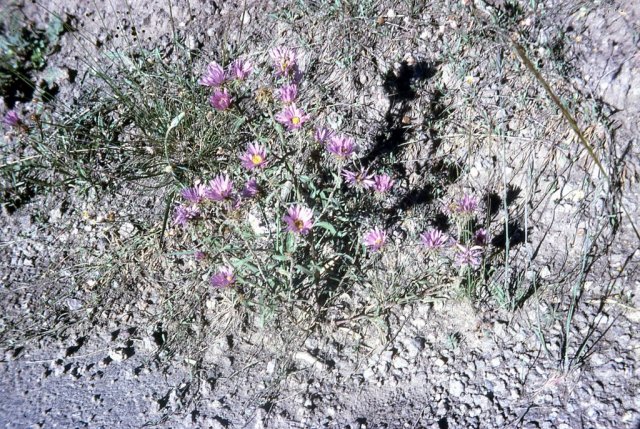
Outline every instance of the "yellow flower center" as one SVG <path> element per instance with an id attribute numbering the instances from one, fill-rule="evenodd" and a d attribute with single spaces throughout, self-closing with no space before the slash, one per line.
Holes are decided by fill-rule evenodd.
<path id="1" fill-rule="evenodd" d="M 287 60 L 283 60 L 281 63 L 281 69 L 283 72 L 286 71 L 289 65 L 288 61 Z"/>
<path id="2" fill-rule="evenodd" d="M 294 221 L 294 224 L 297 230 L 302 230 L 303 226 L 304 226 L 304 222 L 302 220 L 298 219 Z"/>
<path id="3" fill-rule="evenodd" d="M 261 164 L 263 160 L 262 156 L 258 154 L 254 154 L 251 158 L 252 163 L 257 166 L 257 165 Z"/>
<path id="4" fill-rule="evenodd" d="M 291 120 L 292 124 L 297 125 L 300 123 L 300 118 L 296 116 L 294 116 Z"/>
<path id="5" fill-rule="evenodd" d="M 226 276 L 226 280 L 229 282 L 230 282 L 234 279 L 233 278 L 231 275 L 227 275 L 229 276 Z"/>

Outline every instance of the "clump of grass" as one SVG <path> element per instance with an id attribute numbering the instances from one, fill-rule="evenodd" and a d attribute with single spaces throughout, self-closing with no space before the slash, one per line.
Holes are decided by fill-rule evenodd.
<path id="1" fill-rule="evenodd" d="M 478 199 L 465 193 L 441 208 L 457 227 L 449 235 L 433 227 L 419 236 L 410 237 L 389 215 L 394 199 L 402 192 L 384 158 L 369 158 L 371 148 L 344 129 L 330 129 L 322 119 L 322 107 L 304 89 L 305 82 L 294 51 L 287 48 L 271 49 L 271 61 L 256 62 L 254 75 L 241 79 L 221 79 L 224 67 L 212 63 L 200 81 L 204 86 L 211 86 L 212 121 L 240 124 L 232 129 L 245 142 L 220 152 L 221 163 L 218 169 L 195 172 L 189 185 L 175 190 L 180 195 L 175 205 L 170 244 L 180 255 L 209 261 L 201 272 L 209 276 L 211 285 L 200 284 L 194 292 L 206 297 L 213 293 L 243 305 L 263 320 L 272 320 L 293 307 L 304 317 L 327 317 L 329 307 L 337 305 L 349 310 L 337 317 L 340 321 L 379 316 L 394 306 L 427 298 L 453 278 L 474 278 L 483 264 L 489 242 L 486 230 L 476 223 L 480 209 Z M 181 122 L 176 128 L 185 129 Z"/>
<path id="2" fill-rule="evenodd" d="M 161 225 L 151 230 L 171 278 L 158 292 L 161 311 L 153 322 L 172 331 L 164 345 L 177 345 L 193 332 L 193 324 L 208 324 L 203 314 L 234 311 L 255 317 L 261 325 L 288 318 L 297 324 L 331 320 L 340 323 L 380 317 L 398 305 L 427 300 L 450 285 L 460 284 L 471 297 L 492 256 L 487 230 L 478 221 L 483 210 L 471 192 L 453 197 L 454 190 L 440 189 L 438 194 L 452 196 L 432 204 L 441 217 L 421 220 L 430 227 L 421 234 L 404 229 L 400 202 L 407 191 L 405 180 L 391 167 L 392 157 L 381 156 L 372 145 L 350 132 L 348 123 L 332 127 L 326 117 L 331 114 L 306 79 L 303 58 L 314 54 L 280 46 L 241 57 L 222 53 L 207 66 L 191 52 L 178 47 L 176 57 L 169 60 L 159 50 L 111 53 L 113 70 L 93 69 L 102 87 L 84 95 L 85 110 L 74 111 L 61 118 L 42 114 L 23 137 L 30 151 L 4 170 L 22 174 L 21 180 L 49 184 L 62 182 L 83 189 L 110 189 L 122 182 L 141 184 L 166 198 L 166 211 L 157 214 Z M 131 299 L 134 291 L 120 287 L 114 296 L 112 275 L 91 284 L 96 308 L 118 299 Z M 138 265 L 146 264 L 144 252 L 123 252 Z M 118 266 L 112 260 L 109 272 Z"/>

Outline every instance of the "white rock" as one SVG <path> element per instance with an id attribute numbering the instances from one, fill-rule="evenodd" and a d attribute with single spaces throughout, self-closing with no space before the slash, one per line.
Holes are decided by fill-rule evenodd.
<path id="1" fill-rule="evenodd" d="M 393 356 L 393 352 L 389 351 L 384 351 L 380 356 L 380 357 L 379 361 L 382 363 L 390 362 L 391 361 Z"/>
<path id="2" fill-rule="evenodd" d="M 371 368 L 367 368 L 363 373 L 363 376 L 365 380 L 369 380 L 373 379 L 375 375 L 375 371 Z"/>
<path id="3" fill-rule="evenodd" d="M 266 368 L 266 373 L 269 375 L 273 374 L 275 370 L 276 366 L 276 360 L 272 360 L 268 362 Z"/>
<path id="4" fill-rule="evenodd" d="M 544 266 L 540 271 L 539 273 L 540 277 L 544 279 L 548 278 L 551 274 L 551 272 L 548 266 Z"/>
<path id="5" fill-rule="evenodd" d="M 487 396 L 483 395 L 479 395 L 479 396 L 474 397 L 474 403 L 483 411 L 489 410 L 491 406 L 491 402 Z"/>
<path id="6" fill-rule="evenodd" d="M 121 225 L 119 229 L 119 233 L 120 237 L 124 239 L 129 238 L 133 236 L 135 232 L 135 227 L 132 223 L 128 222 L 126 222 Z"/>
<path id="7" fill-rule="evenodd" d="M 114 350 L 109 352 L 109 357 L 115 362 L 120 362 L 126 359 L 127 357 L 125 353 L 121 350 Z"/>
<path id="8" fill-rule="evenodd" d="M 465 389 L 465 388 L 462 382 L 458 380 L 454 380 L 450 382 L 449 387 L 449 394 L 455 397 L 459 397 L 464 393 Z"/>
<path id="9" fill-rule="evenodd" d="M 411 321 L 412 325 L 416 327 L 418 329 L 423 329 L 426 325 L 426 323 L 424 319 L 420 318 L 417 318 Z"/>
<path id="10" fill-rule="evenodd" d="M 409 366 L 409 362 L 403 358 L 401 357 L 397 357 L 397 358 L 393 360 L 393 367 L 397 369 L 401 369 L 406 368 Z"/>
<path id="11" fill-rule="evenodd" d="M 325 365 L 316 358 L 309 353 L 307 352 L 297 352 L 294 356 L 295 360 L 300 360 L 309 364 L 313 366 L 318 369 L 323 370 L 325 369 Z"/>
<path id="12" fill-rule="evenodd" d="M 49 222 L 54 223 L 58 222 L 61 219 L 62 215 L 60 208 L 55 208 L 57 209 L 54 209 L 49 212 Z"/>

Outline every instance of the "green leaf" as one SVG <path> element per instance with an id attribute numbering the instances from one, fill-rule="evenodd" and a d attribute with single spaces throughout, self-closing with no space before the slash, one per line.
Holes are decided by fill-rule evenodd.
<path id="1" fill-rule="evenodd" d="M 259 270 L 257 266 L 251 263 L 246 260 L 237 260 L 234 265 L 238 268 L 243 268 L 253 273 L 255 273 L 259 272 Z"/>
<path id="2" fill-rule="evenodd" d="M 64 22 L 59 17 L 55 16 L 50 20 L 48 28 L 46 30 L 46 36 L 50 45 L 54 45 L 58 43 L 59 36 L 65 32 L 64 26 Z"/>
<path id="3" fill-rule="evenodd" d="M 180 114 L 173 118 L 170 125 L 168 130 L 166 131 L 168 132 L 173 129 L 176 128 L 185 116 L 185 112 L 181 112 Z"/>
<path id="4" fill-rule="evenodd" d="M 291 253 L 295 251 L 296 245 L 296 238 L 293 233 L 288 233 L 286 238 L 285 245 L 285 250 L 287 253 Z"/>
<path id="5" fill-rule="evenodd" d="M 336 235 L 337 231 L 333 225 L 327 222 L 321 221 L 323 222 L 317 222 L 313 225 L 322 228 L 329 232 L 333 235 Z"/>
<path id="6" fill-rule="evenodd" d="M 42 74 L 42 78 L 50 87 L 56 84 L 60 84 L 68 78 L 68 72 L 58 67 L 51 67 L 46 69 Z"/>
<path id="7" fill-rule="evenodd" d="M 298 271 L 303 273 L 309 276 L 313 276 L 313 272 L 307 268 L 301 265 L 296 265 L 295 267 Z"/>

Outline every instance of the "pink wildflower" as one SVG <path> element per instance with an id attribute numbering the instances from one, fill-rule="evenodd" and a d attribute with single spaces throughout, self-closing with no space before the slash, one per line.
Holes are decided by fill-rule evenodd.
<path id="1" fill-rule="evenodd" d="M 275 116 L 276 120 L 284 125 L 289 131 L 296 130 L 301 128 L 303 123 L 309 119 L 309 116 L 305 114 L 305 112 L 297 108 L 295 104 L 291 104 L 283 109 L 280 113 Z"/>
<path id="2" fill-rule="evenodd" d="M 464 217 L 471 216 L 475 213 L 478 208 L 478 200 L 474 197 L 470 195 L 466 194 L 457 200 L 452 204 L 452 209 L 453 213 Z"/>
<path id="3" fill-rule="evenodd" d="M 3 120 L 4 125 L 8 127 L 8 128 L 20 126 L 22 122 L 18 114 L 15 110 L 10 110 L 4 115 Z"/>
<path id="4" fill-rule="evenodd" d="M 245 153 L 240 156 L 241 163 L 246 169 L 252 170 L 255 168 L 263 167 L 266 163 L 266 148 L 262 145 L 255 143 L 251 143 L 248 147 Z"/>
<path id="5" fill-rule="evenodd" d="M 435 229 L 429 229 L 420 235 L 423 245 L 430 251 L 438 250 L 444 247 L 447 243 L 449 239 L 447 235 L 440 231 Z"/>
<path id="6" fill-rule="evenodd" d="M 212 180 L 210 181 L 209 188 L 206 189 L 204 194 L 206 198 L 216 201 L 222 201 L 231 199 L 233 192 L 233 183 L 227 175 L 222 174 L 217 176 Z"/>
<path id="7" fill-rule="evenodd" d="M 381 193 L 385 193 L 393 187 L 394 181 L 389 175 L 385 174 L 375 175 L 373 179 L 374 181 L 373 189 L 377 192 Z"/>
<path id="8" fill-rule="evenodd" d="M 482 255 L 482 248 L 478 246 L 464 246 L 460 244 L 456 244 L 456 248 L 455 259 L 457 265 L 463 267 L 468 266 L 472 267 L 476 267 L 480 266 Z"/>
<path id="9" fill-rule="evenodd" d="M 362 168 L 358 171 L 350 171 L 346 169 L 342 171 L 342 175 L 350 187 L 368 189 L 372 188 L 375 184 L 373 176 L 368 174 L 367 170 Z"/>
<path id="10" fill-rule="evenodd" d="M 329 140 L 326 146 L 327 151 L 335 155 L 342 160 L 350 158 L 355 152 L 356 148 L 355 141 L 351 138 L 344 136 L 332 136 Z"/>
<path id="11" fill-rule="evenodd" d="M 203 199 L 205 195 L 205 186 L 201 184 L 198 184 L 190 188 L 186 188 L 181 191 L 181 196 L 186 200 L 192 203 L 196 204 L 200 203 Z"/>
<path id="12" fill-rule="evenodd" d="M 231 63 L 230 68 L 229 74 L 238 80 L 244 80 L 249 76 L 253 69 L 252 64 L 248 61 L 240 59 L 237 59 Z"/>
<path id="13" fill-rule="evenodd" d="M 200 85 L 214 87 L 219 87 L 224 83 L 226 79 L 224 69 L 217 62 L 213 62 L 208 65 L 206 70 L 198 82 Z"/>
<path id="14" fill-rule="evenodd" d="M 270 55 L 274 63 L 274 66 L 276 70 L 276 74 L 285 76 L 289 76 L 293 72 L 294 74 L 297 70 L 297 55 L 295 50 L 287 47 L 277 47 L 271 50 Z"/>
<path id="15" fill-rule="evenodd" d="M 251 178 L 246 183 L 242 190 L 241 195 L 242 197 L 247 199 L 255 197 L 259 192 L 259 187 L 256 180 L 257 179 Z"/>
<path id="16" fill-rule="evenodd" d="M 216 90 L 210 98 L 209 101 L 212 107 L 218 110 L 222 111 L 227 109 L 231 104 L 232 99 L 225 88 L 221 90 Z"/>
<path id="17" fill-rule="evenodd" d="M 224 266 L 219 269 L 217 273 L 212 276 L 210 281 L 213 287 L 219 288 L 223 288 L 228 286 L 234 283 L 236 279 L 232 267 L 228 266 Z"/>
<path id="18" fill-rule="evenodd" d="M 297 85 L 294 83 L 285 85 L 279 90 L 281 101 L 286 104 L 290 104 L 294 102 L 297 96 Z"/>
<path id="19" fill-rule="evenodd" d="M 313 225 L 313 212 L 308 208 L 298 205 L 294 205 L 288 209 L 287 213 L 282 219 L 287 223 L 288 227 L 287 229 L 291 232 L 298 233 L 304 235 L 310 231 Z"/>
<path id="20" fill-rule="evenodd" d="M 364 234 L 363 238 L 363 242 L 365 246 L 369 248 L 372 252 L 376 252 L 380 250 L 384 245 L 386 241 L 387 236 L 386 231 L 380 228 L 376 227 Z"/>
<path id="21" fill-rule="evenodd" d="M 320 143 L 324 143 L 328 141 L 332 138 L 333 134 L 332 130 L 326 127 L 320 127 L 315 130 L 314 136 L 315 140 Z"/>
<path id="22" fill-rule="evenodd" d="M 176 208 L 174 216 L 174 224 L 182 226 L 185 226 L 189 221 L 194 220 L 200 217 L 200 212 L 197 207 L 181 205 Z"/>

